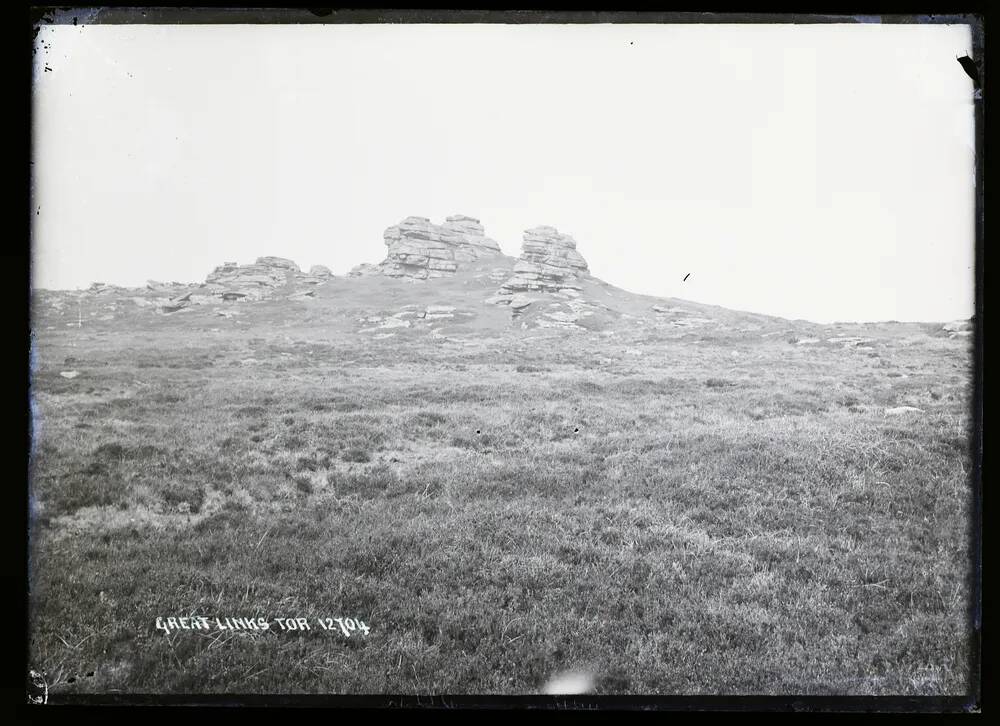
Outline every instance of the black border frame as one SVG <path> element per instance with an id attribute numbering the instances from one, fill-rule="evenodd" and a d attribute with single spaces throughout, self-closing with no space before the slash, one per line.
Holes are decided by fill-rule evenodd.
<path id="1" fill-rule="evenodd" d="M 47 708 L 26 705 L 26 688 L 10 688 L 20 716 L 85 715 L 95 705 L 108 716 L 125 706 L 148 712 L 151 706 L 186 705 L 228 711 L 233 707 L 293 709 L 408 709 L 424 711 L 476 710 L 594 711 L 832 712 L 847 713 L 884 712 L 981 712 L 984 671 L 982 619 L 985 601 L 982 587 L 984 306 L 985 124 L 985 13 L 980 9 L 951 13 L 759 12 L 678 12 L 654 10 L 424 9 L 351 9 L 226 6 L 170 7 L 103 4 L 71 6 L 35 5 L 28 8 L 30 34 L 19 36 L 27 49 L 26 89 L 28 106 L 26 151 L 28 179 L 20 212 L 27 226 L 22 253 L 3 251 L 4 268 L 24 270 L 26 287 L 3 289 L 5 309 L 18 312 L 24 304 L 26 353 L 32 343 L 27 303 L 30 299 L 31 171 L 31 63 L 34 37 L 40 24 L 271 24 L 422 23 L 586 24 L 598 23 L 745 24 L 777 23 L 796 24 L 861 23 L 904 24 L 970 24 L 973 34 L 973 59 L 980 73 L 974 100 L 976 164 L 975 217 L 975 294 L 972 433 L 970 444 L 973 466 L 970 538 L 972 557 L 970 612 L 970 692 L 963 696 L 642 696 L 455 696 L 343 695 L 67 694 L 50 697 Z M 26 487 L 18 491 L 25 504 L 18 512 L 20 526 L 13 531 L 22 538 L 14 543 L 18 572 L 4 572 L 4 580 L 13 590 L 15 576 L 22 587 L 28 573 L 27 542 L 28 523 Z M 31 443 L 29 400 L 16 395 L 7 410 L 20 410 L 21 417 L 15 427 L 29 451 Z M 26 683 L 29 654 L 27 590 L 25 586 L 21 623 L 25 624 L 22 662 L 10 682 Z M 24 381 L 26 395 L 29 389 L 28 370 L 17 357 L 6 380 Z M 27 456 L 21 467 L 27 483 Z"/>

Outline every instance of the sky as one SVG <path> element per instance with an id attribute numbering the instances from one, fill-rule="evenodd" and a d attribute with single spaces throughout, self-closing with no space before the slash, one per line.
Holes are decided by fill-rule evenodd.
<path id="1" fill-rule="evenodd" d="M 36 39 L 33 110 L 32 285 L 50 289 L 82 288 L 95 281 L 139 287 L 149 279 L 200 283 L 216 265 L 272 254 L 345 274 L 358 263 L 384 260 L 383 230 L 412 214 L 441 223 L 448 214 L 478 217 L 506 254 L 519 255 L 523 230 L 545 223 L 573 236 L 594 275 L 629 291 L 811 321 L 942 321 L 971 316 L 974 308 L 974 87 L 956 59 L 972 51 L 968 25 L 450 25 L 376 24 L 371 25 L 64 25 L 43 27 Z"/>

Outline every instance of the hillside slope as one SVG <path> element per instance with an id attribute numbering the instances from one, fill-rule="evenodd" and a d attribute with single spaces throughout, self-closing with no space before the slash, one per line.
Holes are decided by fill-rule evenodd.
<path id="1" fill-rule="evenodd" d="M 485 252 L 438 277 L 411 279 L 434 260 L 394 231 L 391 273 L 336 277 L 275 258 L 218 272 L 217 286 L 153 284 L 142 291 L 100 286 L 85 292 L 35 291 L 33 299 L 30 660 L 45 675 L 51 699 L 83 693 L 540 693 L 560 673 L 584 671 L 599 694 L 962 694 L 969 684 L 971 425 L 971 343 L 967 323 L 823 326 L 624 292 L 555 257 L 527 261 Z M 155 621 L 169 617 L 308 619 L 311 630 L 161 631 Z M 324 629 L 321 619 L 361 619 L 370 633 Z"/>

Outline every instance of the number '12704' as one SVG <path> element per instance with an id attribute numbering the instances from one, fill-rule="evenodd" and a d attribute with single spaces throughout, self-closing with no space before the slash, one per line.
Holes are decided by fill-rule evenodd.
<path id="1" fill-rule="evenodd" d="M 338 626 L 345 636 L 349 638 L 352 633 L 360 633 L 367 637 L 371 629 L 364 622 L 359 619 L 349 618 L 319 618 L 318 621 L 321 627 L 325 630 L 334 630 Z"/>

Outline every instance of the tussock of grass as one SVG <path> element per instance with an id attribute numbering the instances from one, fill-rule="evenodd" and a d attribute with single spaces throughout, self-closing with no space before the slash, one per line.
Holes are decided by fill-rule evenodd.
<path id="1" fill-rule="evenodd" d="M 366 463 L 371 460 L 370 454 L 364 449 L 356 447 L 352 447 L 343 452 L 342 457 L 344 461 L 351 462 Z"/>

